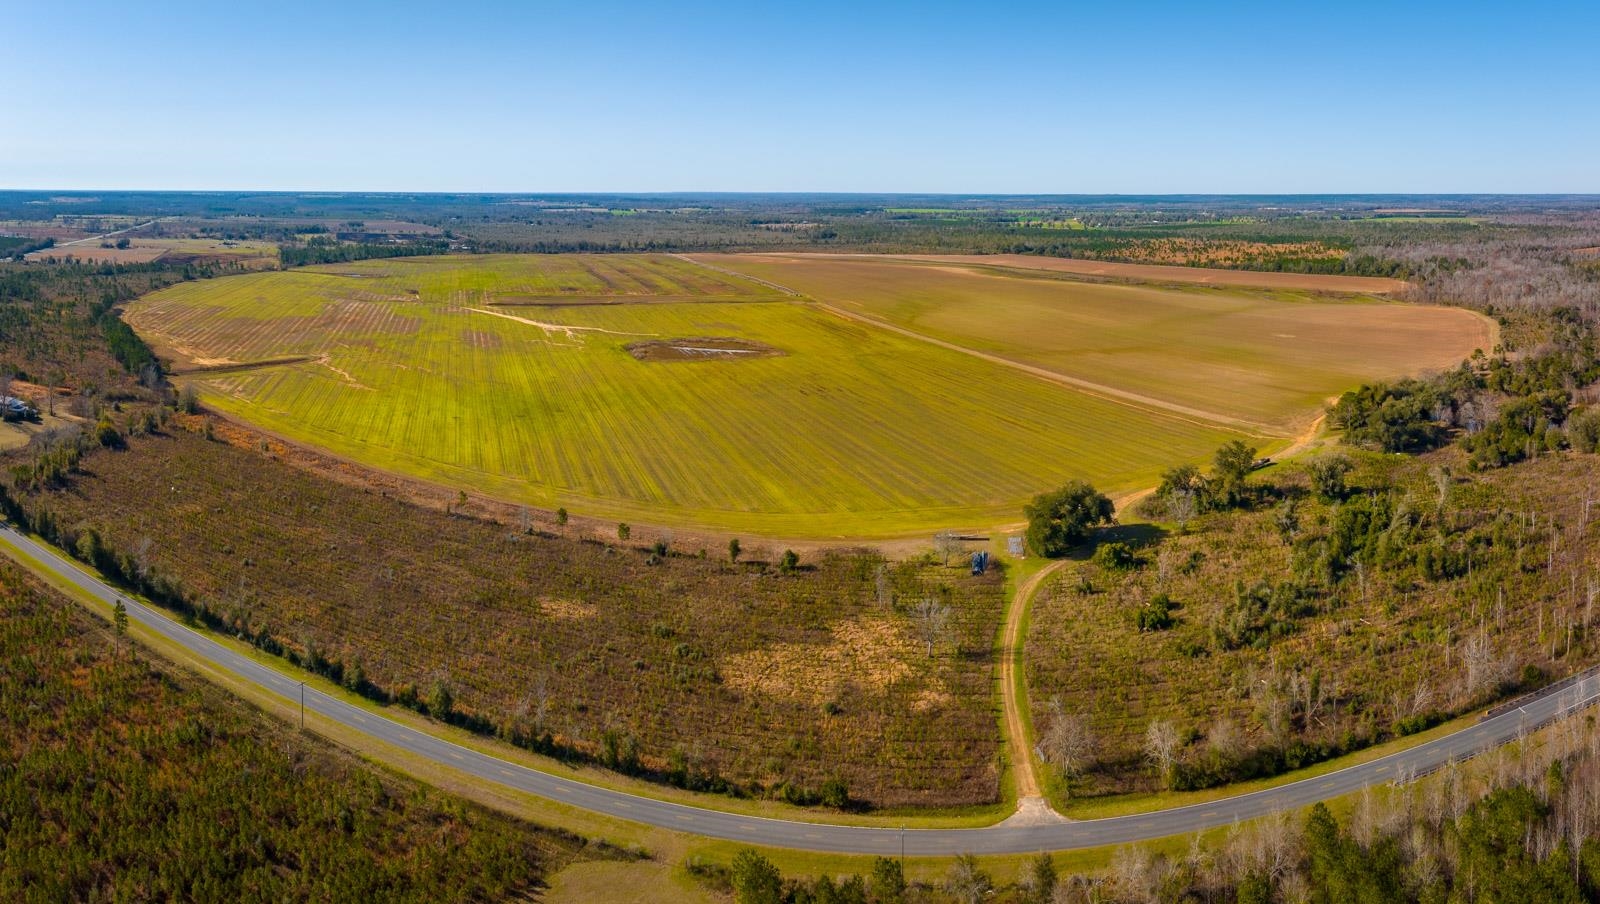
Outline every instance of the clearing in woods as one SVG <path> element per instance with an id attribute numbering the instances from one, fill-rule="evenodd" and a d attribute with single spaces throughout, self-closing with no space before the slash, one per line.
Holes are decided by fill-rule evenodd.
<path id="1" fill-rule="evenodd" d="M 718 267 L 735 266 L 786 285 L 802 274 L 773 258 L 719 258 L 712 267 L 668 255 L 493 255 L 377 260 L 179 284 L 134 302 L 126 319 L 218 409 L 277 433 L 391 471 L 511 500 L 598 517 L 794 537 L 884 538 L 948 527 L 1008 524 L 1033 493 L 1078 476 L 1111 493 L 1138 490 L 1175 462 L 1203 459 L 1220 443 L 1246 434 L 1226 423 L 1266 422 L 1247 439 L 1269 451 L 1323 398 L 1360 380 L 1341 371 L 1296 382 L 1293 357 L 1270 358 L 1271 379 L 1247 393 L 1252 359 L 1228 362 L 1231 345 L 1184 340 L 1221 318 L 1227 333 L 1271 331 L 1310 311 L 1323 318 L 1305 329 L 1326 331 L 1343 317 L 1366 326 L 1375 311 L 1400 328 L 1456 312 L 1372 304 L 1281 303 L 1257 297 L 1203 295 L 1188 304 L 1188 327 L 1105 301 L 1074 330 L 1091 347 L 1090 327 L 1118 337 L 1154 328 L 1131 359 L 1101 353 L 1107 367 L 1084 370 L 1064 352 L 1040 359 L 1064 373 L 1124 389 L 1122 398 L 1051 381 L 984 352 L 1013 349 L 976 329 L 959 348 L 852 319 Z M 1036 294 L 1079 284 L 904 263 L 856 264 L 823 260 L 814 263 L 820 276 L 868 287 L 898 280 L 901 293 L 972 279 L 1019 312 L 1000 321 L 1044 317 L 1042 334 L 1062 328 Z M 1361 364 L 1368 370 L 1411 370 L 1426 348 L 1459 361 L 1476 343 L 1452 334 L 1428 344 L 1421 329 L 1406 360 Z M 1230 371 L 1242 374 L 1218 397 L 1191 394 L 1195 383 L 1218 384 Z M 1217 296 L 1229 300 L 1221 316 L 1203 306 Z M 1362 343 L 1351 337 L 1340 351 L 1358 358 Z M 821 284 L 816 297 L 848 307 Z M 1278 431 L 1259 406 L 1287 425 Z M 1226 320 L 1237 307 L 1257 313 Z"/>

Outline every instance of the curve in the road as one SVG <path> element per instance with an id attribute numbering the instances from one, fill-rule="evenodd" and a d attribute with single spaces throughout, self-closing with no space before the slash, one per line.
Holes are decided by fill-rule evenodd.
<path id="1" fill-rule="evenodd" d="M 517 790 L 617 818 L 741 843 L 842 853 L 932 855 L 1024 853 L 1112 845 L 1188 833 L 1297 808 L 1376 784 L 1416 776 L 1520 737 L 1530 729 L 1600 701 L 1600 677 L 1593 673 L 1557 692 L 1534 697 L 1514 709 L 1422 745 L 1332 773 L 1221 800 L 1133 815 L 1076 822 L 919 830 L 814 824 L 729 813 L 648 798 L 547 774 L 470 749 L 362 709 L 311 688 L 304 688 L 305 709 L 424 759 Z M 301 699 L 302 683 L 216 642 L 123 595 L 43 545 L 1 524 L 0 543 L 26 555 L 29 567 L 42 567 L 109 605 L 119 598 L 125 600 L 129 618 L 225 671 L 295 703 Z"/>

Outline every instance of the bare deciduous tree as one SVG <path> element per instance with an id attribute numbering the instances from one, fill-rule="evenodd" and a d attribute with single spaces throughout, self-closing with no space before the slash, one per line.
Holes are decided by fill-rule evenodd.
<path id="1" fill-rule="evenodd" d="M 147 580 L 150 575 L 151 562 L 150 555 L 154 547 L 154 542 L 149 536 L 142 536 L 135 546 L 132 556 L 138 578 Z"/>
<path id="2" fill-rule="evenodd" d="M 958 534 L 947 529 L 936 533 L 933 538 L 934 549 L 936 553 L 941 556 L 942 562 L 947 567 L 951 556 L 961 552 L 963 544 Z"/>
<path id="3" fill-rule="evenodd" d="M 1161 776 L 1164 784 L 1170 787 L 1174 776 L 1177 754 L 1181 744 L 1181 739 L 1177 728 L 1167 720 L 1158 719 L 1152 721 L 1147 728 L 1143 749 L 1144 755 Z"/>
<path id="4" fill-rule="evenodd" d="M 936 599 L 930 597 L 923 599 L 916 604 L 911 613 L 919 636 L 927 645 L 927 656 L 932 657 L 935 643 L 944 639 L 951 614 L 950 607 Z"/>
<path id="5" fill-rule="evenodd" d="M 1206 742 L 1210 756 L 1220 763 L 1231 763 L 1238 757 L 1243 745 L 1243 738 L 1239 726 L 1231 719 L 1224 716 L 1217 718 L 1207 733 Z"/>
<path id="6" fill-rule="evenodd" d="M 979 904 L 994 890 L 993 879 L 981 869 L 975 857 L 970 854 L 962 854 L 947 872 L 944 888 L 947 894 L 963 904 Z"/>
<path id="7" fill-rule="evenodd" d="M 550 704 L 550 695 L 547 677 L 541 673 L 534 681 L 529 694 L 520 708 L 524 715 L 531 715 L 532 723 L 535 732 L 544 732 Z"/>
<path id="8" fill-rule="evenodd" d="M 1193 519 L 1197 511 L 1198 505 L 1195 491 L 1187 489 L 1181 489 L 1173 491 L 1168 501 L 1169 516 L 1181 532 L 1185 532 L 1187 523 Z"/>
<path id="9" fill-rule="evenodd" d="M 1098 740 L 1086 719 L 1077 714 L 1066 712 L 1061 697 L 1053 697 L 1049 706 L 1049 717 L 1038 744 L 1038 751 L 1044 761 L 1057 769 L 1064 779 L 1073 780 L 1092 766 L 1098 751 Z"/>
<path id="10" fill-rule="evenodd" d="M 1475 697 L 1499 685 L 1506 677 L 1507 663 L 1495 656 L 1493 646 L 1485 631 L 1481 629 L 1462 643 L 1461 658 L 1465 674 L 1464 690 L 1468 697 Z"/>

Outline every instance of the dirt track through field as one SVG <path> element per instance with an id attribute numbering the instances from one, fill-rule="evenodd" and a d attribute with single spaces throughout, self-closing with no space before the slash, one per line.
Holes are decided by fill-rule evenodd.
<path id="1" fill-rule="evenodd" d="M 1069 386 L 1096 397 L 1152 411 L 1203 426 L 1223 425 L 1268 438 L 1280 438 L 1284 436 L 1281 430 L 1265 424 L 1179 404 L 1069 376 L 1050 370 L 942 340 L 865 315 L 813 300 L 811 301 L 821 309 L 840 317 L 873 326 L 1020 371 L 1045 380 Z"/>
<path id="2" fill-rule="evenodd" d="M 1018 686 L 1018 669 L 1021 663 L 1023 650 L 1022 627 L 1030 601 L 1045 579 L 1057 572 L 1067 563 L 1064 559 L 1049 564 L 1019 585 L 1008 609 L 1002 633 L 1002 648 L 1000 652 L 1000 682 L 1010 757 L 1020 810 L 1023 800 L 1042 797 L 1022 716 L 1024 702 L 1020 697 Z"/>
<path id="3" fill-rule="evenodd" d="M 788 295 L 807 299 L 821 309 L 845 319 L 866 324 L 1023 372 L 1042 379 L 1070 386 L 1100 398 L 1169 415 L 1177 415 L 1177 419 L 1203 426 L 1223 425 L 1262 436 L 1275 438 L 1284 436 L 1281 431 L 1268 425 L 1179 404 L 1077 378 L 942 340 L 862 314 L 824 303 L 785 286 L 682 255 L 675 255 L 682 259 L 721 273 L 750 280 Z"/>

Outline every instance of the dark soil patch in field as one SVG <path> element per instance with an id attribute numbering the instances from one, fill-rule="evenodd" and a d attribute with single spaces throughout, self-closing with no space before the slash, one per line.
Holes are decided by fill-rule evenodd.
<path id="1" fill-rule="evenodd" d="M 300 356 L 290 356 L 232 364 L 200 365 L 185 367 L 180 366 L 172 368 L 168 373 L 175 375 L 205 374 L 209 376 L 247 371 L 270 367 L 284 366 L 316 360 L 315 356 L 304 355 Z"/>
<path id="2" fill-rule="evenodd" d="M 723 337 L 692 337 L 676 339 L 649 340 L 627 344 L 625 348 L 636 359 L 647 362 L 731 360 L 781 356 L 787 353 L 779 349 L 756 341 Z"/>

